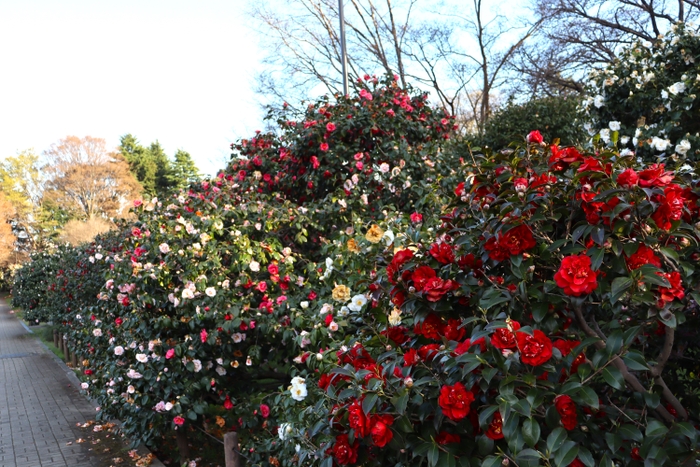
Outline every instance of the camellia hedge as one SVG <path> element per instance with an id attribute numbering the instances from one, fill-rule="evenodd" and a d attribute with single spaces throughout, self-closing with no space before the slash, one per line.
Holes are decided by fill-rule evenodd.
<path id="1" fill-rule="evenodd" d="M 538 131 L 530 134 L 523 148 L 475 155 L 469 162 L 456 159 L 444 143 L 454 137 L 451 119 L 428 106 L 425 96 L 400 90 L 393 80 L 366 79 L 358 96 L 320 101 L 298 116 L 278 115 L 280 135 L 260 134 L 239 144 L 230 166 L 218 176 L 170 199 L 135 203 L 136 222 L 115 236 L 119 241 L 73 250 L 78 265 L 62 271 L 78 283 L 84 269 L 99 285 L 79 300 L 61 295 L 35 276 L 37 268 L 55 271 L 62 254 L 26 266 L 15 288 L 16 304 L 33 304 L 34 318 L 62 323 L 81 355 L 85 390 L 101 403 L 101 417 L 118 417 L 133 440 L 153 444 L 174 428 L 181 435 L 196 426 L 215 436 L 238 430 L 246 465 L 528 465 L 694 465 L 698 452 L 698 399 L 685 395 L 667 367 L 677 356 L 677 328 L 697 325 L 699 212 L 697 177 L 692 172 L 676 173 L 599 146 L 588 150 L 546 145 Z"/>

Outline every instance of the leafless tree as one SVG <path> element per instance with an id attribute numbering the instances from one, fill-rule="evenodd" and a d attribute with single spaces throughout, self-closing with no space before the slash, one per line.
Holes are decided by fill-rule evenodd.
<path id="1" fill-rule="evenodd" d="M 700 2 L 696 0 L 531 0 L 530 10 L 537 13 L 537 19 L 542 25 L 536 38 L 517 51 L 517 57 L 513 62 L 514 76 L 520 77 L 533 96 L 583 91 L 581 82 L 589 70 L 602 67 L 614 60 L 620 48 L 639 40 L 653 42 L 675 22 L 697 20 L 700 15 Z"/>
<path id="2" fill-rule="evenodd" d="M 473 123 L 479 132 L 492 110 L 492 95 L 505 81 L 506 64 L 539 27 L 539 22 L 516 26 L 517 22 L 487 8 L 497 6 L 499 2 L 472 0 L 466 9 L 464 3 L 448 0 L 438 3 L 422 0 L 346 0 L 345 15 L 349 73 L 354 80 L 366 73 L 394 73 L 403 87 L 410 83 L 431 92 L 434 99 L 449 112 Z M 309 97 L 313 90 L 334 94 L 340 91 L 342 81 L 338 27 L 338 0 L 291 0 L 282 5 L 274 2 L 257 2 L 252 12 L 260 26 L 260 31 L 265 38 L 263 44 L 270 52 L 264 61 L 269 67 L 259 78 L 259 92 L 276 100 L 299 101 Z"/>

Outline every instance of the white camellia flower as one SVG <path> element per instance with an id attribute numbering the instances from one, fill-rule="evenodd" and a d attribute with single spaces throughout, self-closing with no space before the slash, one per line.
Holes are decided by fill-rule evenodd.
<path id="1" fill-rule="evenodd" d="M 192 361 L 194 365 L 194 371 L 196 372 L 200 372 L 202 369 L 202 364 L 200 360 L 196 359 Z"/>
<path id="2" fill-rule="evenodd" d="M 92 331 L 94 332 L 92 332 L 95 337 L 99 337 L 102 336 L 102 330 L 99 328 L 97 328 Z"/>
<path id="3" fill-rule="evenodd" d="M 166 243 L 162 243 L 159 245 L 159 249 L 161 253 L 165 254 L 169 252 L 170 252 L 170 248 L 168 244 Z"/>
<path id="4" fill-rule="evenodd" d="M 599 133 L 600 134 L 600 138 L 606 143 L 610 142 L 610 130 L 606 128 L 605 129 L 601 129 Z"/>
<path id="5" fill-rule="evenodd" d="M 388 163 L 385 162 L 380 164 L 379 168 L 382 173 L 387 173 L 390 171 L 390 167 Z"/>
<path id="6" fill-rule="evenodd" d="M 226 369 L 221 366 L 217 366 L 216 370 L 215 370 L 220 376 L 226 375 L 227 372 Z"/>
<path id="7" fill-rule="evenodd" d="M 613 121 L 609 122 L 609 129 L 612 131 L 619 131 L 621 127 L 621 125 L 619 121 Z"/>
<path id="8" fill-rule="evenodd" d="M 260 265 L 259 263 L 255 261 L 251 261 L 251 262 L 249 265 L 250 270 L 254 272 L 258 272 L 260 269 Z"/>
<path id="9" fill-rule="evenodd" d="M 684 82 L 676 82 L 668 88 L 668 90 L 671 94 L 676 95 L 684 92 L 686 88 L 686 86 Z"/>
<path id="10" fill-rule="evenodd" d="M 135 392 L 135 387 L 133 385 L 129 385 L 127 389 L 127 393 L 132 394 Z"/>
<path id="11" fill-rule="evenodd" d="M 85 382 L 83 382 L 82 384 L 81 382 L 81 387 L 83 390 L 87 390 L 89 386 L 89 383 Z"/>
<path id="12" fill-rule="evenodd" d="M 143 375 L 133 369 L 129 369 L 127 373 L 126 372 L 126 376 L 132 379 L 139 379 L 143 377 Z"/>
<path id="13" fill-rule="evenodd" d="M 593 105 L 597 108 L 598 108 L 602 107 L 605 103 L 605 99 L 602 95 L 598 95 L 594 97 Z"/>
<path id="14" fill-rule="evenodd" d="M 307 309 L 309 305 L 309 302 L 307 301 L 304 301 L 300 302 L 300 307 L 303 309 Z"/>
<path id="15" fill-rule="evenodd" d="M 367 299 L 364 295 L 360 294 L 358 294 L 353 297 L 349 305 L 348 304 L 348 309 L 352 311 L 360 311 L 365 304 L 367 303 Z"/>
<path id="16" fill-rule="evenodd" d="M 187 288 L 184 288 L 182 292 L 182 298 L 185 299 L 190 299 L 194 298 L 194 294 L 193 291 Z"/>
<path id="17" fill-rule="evenodd" d="M 165 409 L 166 411 L 170 411 L 173 407 L 173 404 L 171 402 L 167 402 L 165 405 Z"/>
<path id="18" fill-rule="evenodd" d="M 210 297 L 214 297 L 216 294 L 216 289 L 213 287 L 207 287 L 205 291 L 206 295 Z"/>
<path id="19" fill-rule="evenodd" d="M 691 143 L 687 140 L 681 140 L 675 147 L 675 152 L 676 152 L 681 155 L 685 155 L 691 148 Z"/>
<path id="20" fill-rule="evenodd" d="M 297 401 L 303 401 L 306 397 L 308 393 L 304 378 L 298 377 L 292 378 L 291 385 L 289 389 L 291 393 L 293 399 Z"/>
<path id="21" fill-rule="evenodd" d="M 661 152 L 666 150 L 670 144 L 670 141 L 666 139 L 662 139 L 658 137 L 654 137 L 652 138 L 652 142 L 651 144 L 656 150 Z"/>
<path id="22" fill-rule="evenodd" d="M 287 423 L 281 423 L 278 429 L 278 435 L 280 440 L 283 441 L 291 434 L 293 430 L 291 424 Z"/>
<path id="23" fill-rule="evenodd" d="M 394 234 L 393 233 L 390 229 L 387 229 L 384 233 L 382 237 L 385 241 L 387 245 L 388 246 L 392 244 L 395 238 Z"/>
<path id="24" fill-rule="evenodd" d="M 142 354 L 140 353 L 136 355 L 135 359 L 141 363 L 145 363 L 148 361 L 148 357 L 146 354 Z"/>

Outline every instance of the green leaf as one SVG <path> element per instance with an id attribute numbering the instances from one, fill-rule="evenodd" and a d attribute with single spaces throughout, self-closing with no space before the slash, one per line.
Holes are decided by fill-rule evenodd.
<path id="1" fill-rule="evenodd" d="M 593 247 L 588 250 L 588 253 L 591 258 L 591 269 L 595 271 L 599 269 L 603 261 L 605 253 L 605 249 Z"/>
<path id="2" fill-rule="evenodd" d="M 439 465 L 442 467 L 455 467 L 456 463 L 455 460 L 456 462 L 455 456 L 448 452 L 446 452 L 442 451 L 441 453 L 440 451 L 439 461 Z"/>
<path id="3" fill-rule="evenodd" d="M 646 437 L 662 437 L 668 432 L 668 428 L 659 421 L 654 419 L 650 419 L 648 423 L 646 430 Z"/>
<path id="4" fill-rule="evenodd" d="M 490 406 L 483 410 L 479 414 L 479 426 L 485 426 L 490 423 L 495 412 L 498 410 L 498 406 Z"/>
<path id="5" fill-rule="evenodd" d="M 609 355 L 617 354 L 622 346 L 623 340 L 623 336 L 621 330 L 616 330 L 611 333 L 606 342 L 606 350 Z"/>
<path id="6" fill-rule="evenodd" d="M 366 394 L 364 399 L 362 402 L 362 407 L 363 411 L 365 414 L 369 414 L 369 413 L 375 405 L 378 399 L 378 394 L 374 393 L 368 393 L 370 394 Z"/>
<path id="7" fill-rule="evenodd" d="M 616 433 L 606 432 L 604 436 L 607 444 L 614 455 L 621 446 L 623 442 L 622 437 Z"/>
<path id="8" fill-rule="evenodd" d="M 489 367 L 482 370 L 482 378 L 488 383 L 490 383 L 494 376 L 498 373 L 498 369 Z"/>
<path id="9" fill-rule="evenodd" d="M 436 466 L 438 462 L 440 454 L 440 450 L 436 444 L 434 444 L 429 448 L 427 456 L 429 465 L 430 466 Z"/>
<path id="10" fill-rule="evenodd" d="M 525 449 L 520 451 L 516 457 L 519 465 L 527 464 L 530 465 L 535 465 L 539 462 L 542 457 L 539 452 L 533 449 Z"/>
<path id="11" fill-rule="evenodd" d="M 551 453 L 555 453 L 562 445 L 566 441 L 568 436 L 566 431 L 563 427 L 558 427 L 553 430 L 549 435 L 547 439 L 547 450 Z"/>
<path id="12" fill-rule="evenodd" d="M 643 440 L 643 436 L 641 432 L 635 425 L 629 424 L 625 424 L 620 426 L 617 432 L 624 440 L 632 440 L 637 442 L 641 442 Z"/>
<path id="13" fill-rule="evenodd" d="M 554 459 L 554 462 L 557 467 L 567 467 L 577 457 L 579 449 L 577 444 L 570 440 L 564 443 L 558 451 Z"/>
<path id="14" fill-rule="evenodd" d="M 409 397 L 409 393 L 410 392 L 406 391 L 394 401 L 392 399 L 392 402 L 397 411 L 400 415 L 404 414 L 406 409 Z"/>
<path id="15" fill-rule="evenodd" d="M 489 456 L 485 458 L 481 464 L 481 467 L 501 467 L 501 461 L 500 457 L 493 456 Z"/>
<path id="16" fill-rule="evenodd" d="M 603 378 L 606 382 L 608 384 L 614 388 L 620 390 L 624 389 L 625 386 L 624 379 L 621 372 L 615 367 L 611 365 L 603 369 L 602 374 Z"/>
<path id="17" fill-rule="evenodd" d="M 618 277 L 613 280 L 611 286 L 610 303 L 612 304 L 616 302 L 633 284 L 633 280 L 629 277 Z"/>
<path id="18" fill-rule="evenodd" d="M 627 367 L 631 370 L 636 371 L 649 371 L 649 368 L 643 355 L 642 355 L 636 351 L 630 351 L 623 357 L 623 361 Z"/>
<path id="19" fill-rule="evenodd" d="M 580 388 L 578 395 L 585 404 L 597 410 L 599 409 L 599 400 L 598 396 L 594 390 L 591 387 L 585 386 Z"/>
<path id="20" fill-rule="evenodd" d="M 540 438 L 541 431 L 538 423 L 532 418 L 528 418 L 523 424 L 522 432 L 524 440 L 529 446 L 534 448 L 538 442 Z"/>
<path id="21" fill-rule="evenodd" d="M 511 300 L 511 297 L 500 295 L 491 298 L 487 300 L 480 300 L 479 305 L 483 309 L 487 310 L 496 305 L 502 303 L 506 302 Z"/>
<path id="22" fill-rule="evenodd" d="M 593 457 L 590 451 L 587 449 L 579 445 L 578 459 L 582 461 L 586 467 L 593 467 L 595 462 Z"/>

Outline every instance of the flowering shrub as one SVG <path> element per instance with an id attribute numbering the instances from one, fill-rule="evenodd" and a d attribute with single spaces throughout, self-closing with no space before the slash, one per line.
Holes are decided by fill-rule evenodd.
<path id="1" fill-rule="evenodd" d="M 694 25 L 679 23 L 653 43 L 636 43 L 623 50 L 618 59 L 602 71 L 593 73 L 587 91 L 589 97 L 584 103 L 584 109 L 590 120 L 586 127 L 592 135 L 599 134 L 604 142 L 619 141 L 620 147 L 633 152 L 648 161 L 667 160 L 667 165 L 677 160 L 697 161 L 700 147 L 697 95 L 700 86 L 700 77 L 695 61 L 700 51 L 700 38 Z"/>
<path id="2" fill-rule="evenodd" d="M 487 154 L 455 189 L 455 200 L 442 216 L 442 228 L 435 234 L 408 229 L 400 237 L 405 243 L 395 251 L 386 251 L 383 270 L 371 282 L 364 293 L 374 301 L 371 310 L 350 311 L 347 320 L 364 322 L 355 333 L 338 339 L 320 363 L 309 358 L 307 365 L 318 370 L 310 405 L 301 410 L 295 438 L 301 446 L 299 458 L 326 457 L 321 465 L 507 465 L 642 465 L 692 465 L 698 454 L 697 400 L 669 387 L 666 366 L 672 356 L 679 325 L 698 327 L 698 274 L 694 266 L 698 258 L 700 191 L 695 181 L 612 152 L 584 154 L 573 148 L 545 147 L 533 133 L 528 149 L 510 154 Z"/>

